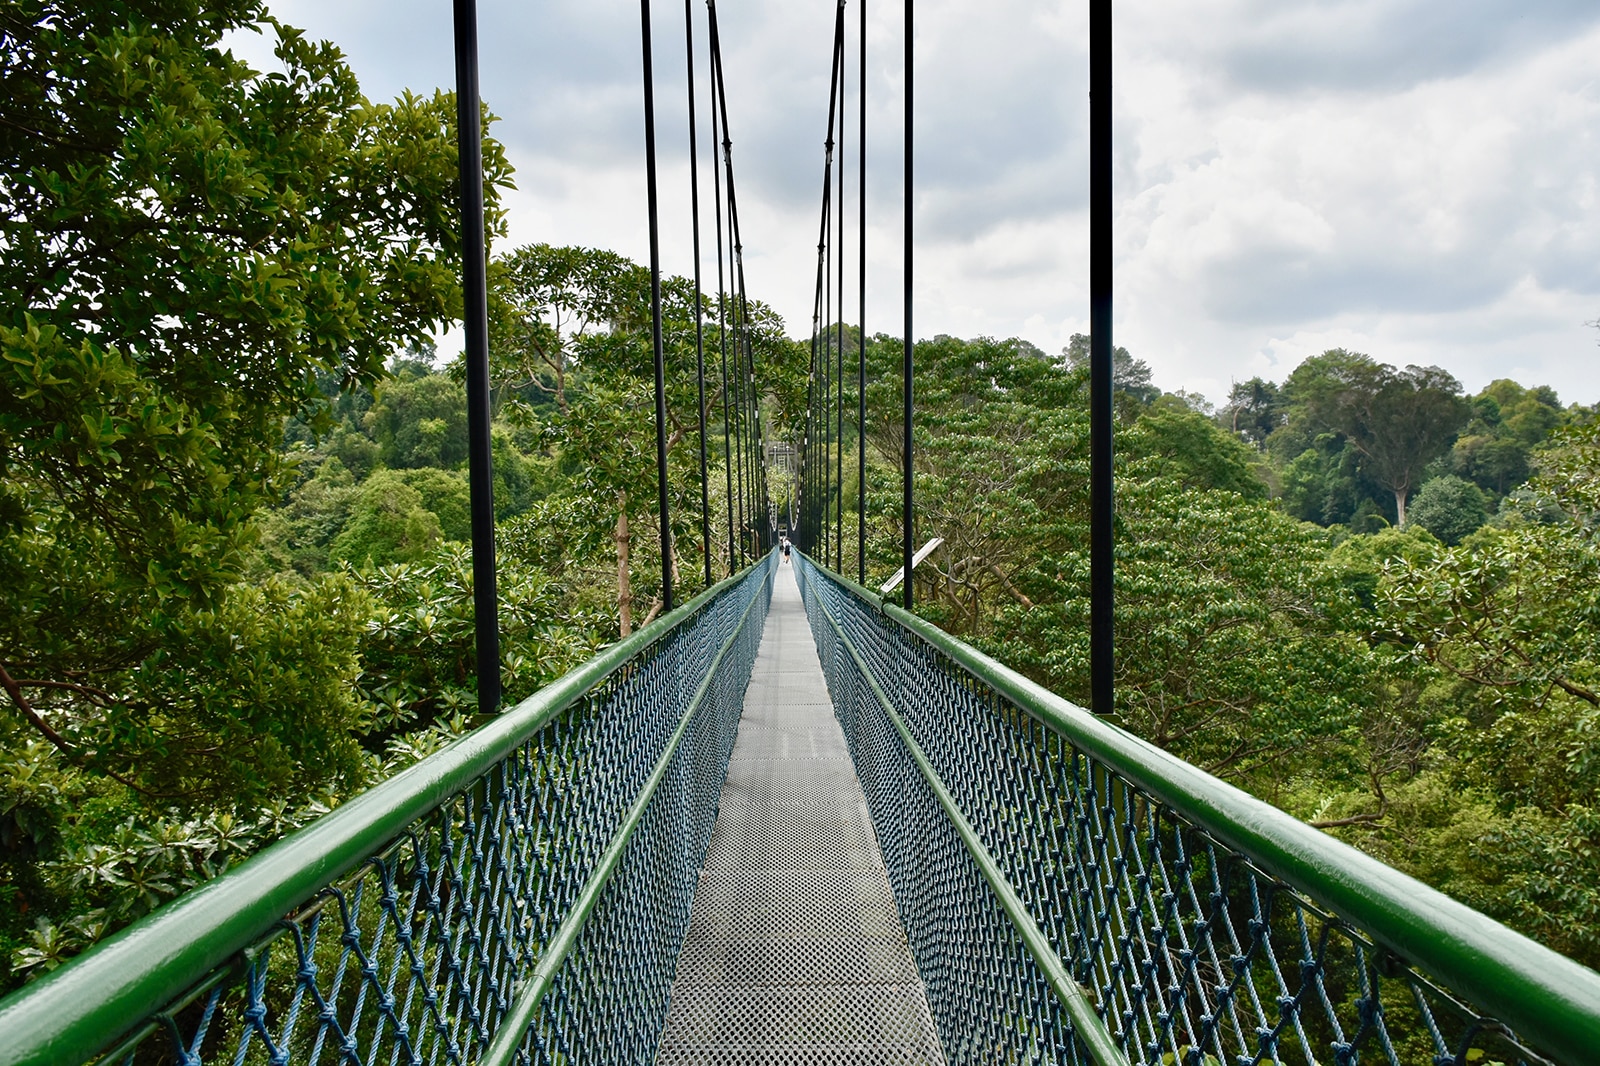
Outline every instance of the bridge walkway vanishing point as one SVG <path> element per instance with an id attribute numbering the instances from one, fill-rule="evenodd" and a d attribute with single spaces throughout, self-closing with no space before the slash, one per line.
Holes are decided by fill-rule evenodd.
<path id="1" fill-rule="evenodd" d="M 718 807 L 716 824 L 694 895 L 689 930 L 678 963 L 658 1063 L 803 1063 L 890 1066 L 944 1063 L 928 1002 L 904 932 L 865 800 L 829 695 L 792 566 L 778 566 L 773 593 Z"/>

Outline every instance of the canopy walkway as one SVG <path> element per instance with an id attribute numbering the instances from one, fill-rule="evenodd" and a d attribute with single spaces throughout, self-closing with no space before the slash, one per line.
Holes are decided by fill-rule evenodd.
<path id="1" fill-rule="evenodd" d="M 641 631 L 512 710 L 0 1003 L 0 1066 L 92 1063 L 375 1064 L 872 1063 L 1330 1063 L 1592 1063 L 1600 1043 L 1600 977 L 1042 690 L 938 630 L 797 554 L 791 567 L 773 555 Z"/>

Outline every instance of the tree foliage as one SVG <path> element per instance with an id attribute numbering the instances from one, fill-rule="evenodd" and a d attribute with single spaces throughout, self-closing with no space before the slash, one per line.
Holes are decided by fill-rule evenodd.
<path id="1" fill-rule="evenodd" d="M 454 98 L 444 93 L 370 103 L 336 49 L 271 20 L 258 0 L 141 0 L 115 5 L 23 0 L 1 11 L 0 142 L 8 160 L 0 184 L 0 589 L 0 678 L 6 791 L 0 798 L 12 908 L 0 922 L 0 941 L 14 937 L 13 918 L 99 906 L 113 883 L 59 875 L 62 851 L 111 831 L 96 805 L 143 826 L 253 817 L 256 805 L 362 785 L 369 770 L 362 743 L 371 704 L 359 691 L 360 643 L 371 601 L 349 578 L 326 572 L 327 553 L 357 495 L 353 474 L 328 462 L 296 490 L 296 465 L 307 452 L 285 436 L 348 429 L 342 400 L 377 382 L 396 349 L 426 347 L 431 333 L 458 314 Z M 255 72 L 221 46 L 227 32 L 272 34 L 279 69 Z M 131 899 L 155 899 L 184 879 L 117 862 L 108 867 Z M 296 506 L 267 537 L 287 566 L 258 562 L 258 515 L 294 489 Z M 509 176 L 502 152 L 485 142 L 489 219 L 499 227 L 498 192 Z M 183 867 L 196 877 L 233 852 L 226 847 Z M 119 922 L 139 909 L 116 905 L 106 912 Z"/>
<path id="2" fill-rule="evenodd" d="M 1361 354 L 1335 349 L 1301 363 L 1284 385 L 1285 396 L 1298 407 L 1311 427 L 1340 434 L 1361 457 L 1362 470 L 1393 494 L 1398 525 L 1406 525 L 1406 501 L 1420 485 L 1426 466 L 1450 447 L 1465 417 L 1466 405 L 1460 397 L 1460 384 L 1440 368 L 1409 366 L 1401 371 Z"/>
<path id="3" fill-rule="evenodd" d="M 230 586 L 244 571 L 256 511 L 283 490 L 294 460 L 282 447 L 284 417 L 318 407 L 322 373 L 352 384 L 376 381 L 390 353 L 407 341 L 419 343 L 455 311 L 454 103 L 446 93 L 376 106 L 365 99 L 338 51 L 268 19 L 259 3 L 80 5 L 30 0 L 6 11 L 6 87 L 0 131 L 10 164 L 0 188 L 0 286 L 8 309 L 0 329 L 0 578 L 11 602 L 0 627 L 9 707 L 81 765 L 145 767 L 168 751 L 154 735 L 190 737 L 169 749 L 178 763 L 216 739 L 200 711 L 152 680 L 158 668 L 179 676 L 191 663 L 170 659 L 176 641 L 196 640 L 254 594 Z M 220 47 L 225 31 L 253 28 L 275 34 L 281 71 L 259 74 Z M 492 141 L 485 151 L 492 219 L 506 164 Z M 229 795 L 224 779 L 173 769 L 151 788 L 182 787 L 208 780 Z M 282 653 L 293 631 L 268 625 L 250 637 Z M 231 658 L 237 664 L 266 662 L 245 644 Z M 81 729 L 98 731 L 92 748 L 67 739 Z"/>

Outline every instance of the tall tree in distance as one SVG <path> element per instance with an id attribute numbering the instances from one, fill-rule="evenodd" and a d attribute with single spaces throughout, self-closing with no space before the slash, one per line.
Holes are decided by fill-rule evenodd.
<path id="1" fill-rule="evenodd" d="M 1266 439 L 1283 421 L 1283 406 L 1279 388 L 1275 383 L 1256 376 L 1244 382 L 1235 382 L 1230 389 L 1227 403 L 1217 415 L 1219 423 L 1236 435 L 1249 440 L 1260 448 Z"/>
<path id="2" fill-rule="evenodd" d="M 1404 371 L 1344 349 L 1333 349 L 1303 362 L 1283 385 L 1286 398 L 1313 427 L 1341 434 L 1361 457 L 1363 471 L 1394 495 L 1398 526 L 1405 526 L 1408 497 L 1420 486 L 1427 465 L 1449 449 L 1471 412 L 1456 378 L 1438 367 L 1407 366 Z"/>

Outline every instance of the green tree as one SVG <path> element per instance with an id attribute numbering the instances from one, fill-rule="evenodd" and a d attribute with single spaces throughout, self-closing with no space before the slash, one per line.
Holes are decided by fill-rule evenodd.
<path id="1" fill-rule="evenodd" d="M 649 273 L 615 252 L 577 247 L 558 247 L 540 243 L 519 248 L 492 263 L 491 370 L 499 403 L 507 393 L 532 391 L 552 397 L 561 413 L 568 411 L 567 381 L 577 365 L 579 352 L 594 334 L 634 330 L 649 326 L 638 317 L 647 307 Z"/>
<path id="2" fill-rule="evenodd" d="M 1329 432 L 1320 433 L 1298 449 L 1289 437 L 1295 427 L 1286 427 L 1269 440 L 1269 454 L 1280 463 L 1281 507 L 1293 517 L 1325 526 L 1348 523 L 1356 532 L 1374 532 L 1375 528 L 1393 524 L 1375 506 L 1370 481 L 1361 474 L 1359 454 L 1340 434 Z M 1293 456 L 1285 462 L 1282 457 L 1290 452 Z"/>
<path id="3" fill-rule="evenodd" d="M 284 506 L 264 512 L 256 521 L 260 535 L 257 566 L 251 577 L 292 571 L 308 577 L 322 573 L 328 568 L 330 546 L 347 524 L 353 504 L 360 494 L 355 478 L 335 454 L 308 471 L 309 475 L 290 494 Z"/>
<path id="4" fill-rule="evenodd" d="M 1488 511 L 1481 492 L 1471 483 L 1459 477 L 1448 475 L 1430 479 L 1421 488 L 1411 508 L 1410 515 L 1412 523 L 1432 533 L 1445 543 L 1451 545 L 1458 544 L 1465 536 L 1479 528 L 1488 519 Z"/>
<path id="5" fill-rule="evenodd" d="M 1393 791 L 1387 817 L 1357 834 L 1362 845 L 1496 917 L 1593 966 L 1600 957 L 1600 763 L 1594 738 L 1600 730 L 1600 654 L 1594 622 L 1600 615 L 1600 553 L 1594 539 L 1600 509 L 1600 429 L 1586 426 L 1561 435 L 1526 497 L 1507 497 L 1511 513 L 1455 545 L 1397 558 L 1385 567 L 1376 590 L 1375 629 L 1428 684 L 1422 698 L 1431 705 L 1428 750 L 1413 781 Z"/>
<path id="6" fill-rule="evenodd" d="M 1256 472 L 1256 455 L 1237 437 L 1221 432 L 1212 420 L 1187 407 L 1169 404 L 1164 396 L 1144 412 L 1135 424 L 1122 434 L 1117 445 L 1131 457 L 1145 461 L 1141 467 L 1175 480 L 1185 488 L 1195 490 L 1224 490 L 1248 499 L 1266 499 L 1267 487 Z"/>
<path id="7" fill-rule="evenodd" d="M 657 493 L 649 272 L 611 252 L 533 244 L 497 261 L 495 331 L 503 338 L 502 357 L 491 371 L 516 424 L 539 423 L 569 480 L 565 492 L 582 498 L 556 502 L 542 512 L 566 521 L 591 523 L 584 531 L 568 529 L 554 538 L 579 554 L 571 561 L 597 575 L 602 560 L 612 576 L 619 629 L 626 636 L 640 614 L 647 623 L 661 607 L 659 536 L 637 537 L 638 529 L 656 529 Z M 663 278 L 663 342 L 666 352 L 668 487 L 675 588 L 694 589 L 702 574 L 695 365 L 695 292 L 686 278 Z M 702 297 L 710 462 L 727 464 L 716 423 L 724 400 L 718 370 L 724 347 L 734 375 L 742 360 L 755 366 L 755 388 L 763 405 L 773 400 L 781 418 L 796 392 L 793 382 L 805 372 L 778 316 L 758 301 L 729 299 L 722 316 L 730 324 L 726 338 L 718 334 L 716 302 Z M 536 398 L 549 395 L 555 410 L 541 410 Z M 712 556 L 721 558 L 722 537 L 713 537 Z M 652 604 L 639 612 L 635 604 L 647 595 Z"/>
<path id="8" fill-rule="evenodd" d="M 375 604 L 362 638 L 360 690 L 374 710 L 371 725 L 363 740 L 369 750 L 393 756 L 399 750 L 423 755 L 428 738 L 417 734 L 443 727 L 459 732 L 463 717 L 476 710 L 474 616 L 470 551 L 462 544 L 443 544 L 409 562 L 376 567 L 351 576 Z M 508 705 L 523 699 L 592 656 L 612 632 L 602 600 L 586 599 L 580 589 L 528 562 L 515 547 L 498 558 L 497 586 L 501 591 L 500 618 L 505 699 Z"/>
<path id="9" fill-rule="evenodd" d="M 1450 447 L 1468 416 L 1468 406 L 1460 396 L 1460 385 L 1450 374 L 1436 367 L 1407 366 L 1403 371 L 1344 349 L 1334 349 L 1307 360 L 1293 372 L 1284 387 L 1284 395 L 1310 428 L 1337 432 L 1360 454 L 1362 471 L 1393 494 L 1398 525 L 1405 526 L 1408 496 L 1420 485 L 1426 467 Z"/>
<path id="10" fill-rule="evenodd" d="M 1499 497 L 1505 495 L 1527 479 L 1531 470 L 1529 445 L 1513 437 L 1469 432 L 1458 439 L 1451 452 L 1451 470 Z"/>
<path id="11" fill-rule="evenodd" d="M 463 386 L 446 374 L 428 373 L 385 382 L 376 388 L 373 406 L 363 419 L 366 429 L 378 446 L 378 455 L 384 465 L 393 468 L 435 467 L 452 471 L 466 462 L 468 448 L 466 399 Z"/>
<path id="12" fill-rule="evenodd" d="M 376 381 L 389 354 L 407 340 L 419 342 L 456 312 L 454 102 L 447 93 L 377 106 L 366 100 L 337 49 L 270 20 L 256 0 L 230 0 L 205 7 L 145 0 L 115 6 L 24 0 L 1 13 L 6 43 L 6 91 L 0 99 L 0 141 L 9 164 L 0 180 L 0 449 L 0 645 L 8 706 L 78 765 L 191 787 L 182 761 L 214 740 L 219 723 L 199 715 L 192 745 L 151 741 L 153 724 L 190 714 L 182 690 L 159 696 L 148 663 L 182 673 L 183 643 L 256 594 L 229 588 L 243 570 L 257 509 L 284 490 L 295 456 L 282 448 L 284 417 L 324 407 L 320 374 L 351 383 Z M 225 32 L 259 28 L 276 35 L 281 73 L 256 73 L 219 46 Z M 286 615 L 258 602 L 266 617 L 239 632 L 293 661 Z M 493 142 L 485 146 L 490 218 L 499 222 L 495 193 L 508 171 Z M 308 649 L 302 669 L 338 670 Z M 239 665 L 262 661 L 247 643 L 232 653 Z M 279 702 L 275 711 L 288 722 L 301 710 Z M 212 690 L 215 714 L 229 707 L 222 691 Z M 309 673 L 300 692 L 318 700 Z"/>
<path id="13" fill-rule="evenodd" d="M 1528 389 L 1508 379 L 1497 379 L 1471 400 L 1472 415 L 1451 453 L 1450 469 L 1499 499 L 1526 481 L 1532 471 L 1534 450 L 1543 447 L 1552 432 L 1569 420 L 1554 391 L 1544 386 Z"/>
<path id="14" fill-rule="evenodd" d="M 335 561 L 347 561 L 359 567 L 381 566 L 389 563 L 414 561 L 424 556 L 444 539 L 439 517 L 424 504 L 422 494 L 406 480 L 401 471 L 379 470 L 361 486 L 348 523 L 329 546 L 329 558 Z"/>
<path id="15" fill-rule="evenodd" d="M 1227 404 L 1216 414 L 1217 421 L 1232 433 L 1261 447 L 1274 430 L 1282 424 L 1284 418 L 1283 405 L 1278 386 L 1274 383 L 1257 376 L 1245 382 L 1236 382 L 1231 386 Z"/>
<path id="16" fill-rule="evenodd" d="M 1143 360 L 1132 357 L 1126 348 L 1115 346 L 1112 357 L 1113 392 L 1125 399 L 1134 411 L 1152 402 L 1162 393 L 1154 384 L 1151 370 Z M 1085 334 L 1073 334 L 1060 355 L 1070 369 L 1086 371 L 1089 365 L 1091 338 Z"/>
<path id="17" fill-rule="evenodd" d="M 1149 740 L 1278 802 L 1296 775 L 1336 767 L 1337 773 L 1350 773 L 1346 751 L 1381 680 L 1378 665 L 1363 644 L 1338 631 L 1347 594 L 1325 561 L 1325 534 L 1279 513 L 1263 501 L 1247 501 L 1230 492 L 1186 489 L 1166 476 L 1139 478 L 1136 464 L 1118 484 L 1117 635 L 1117 709 L 1127 727 Z M 992 645 L 1000 658 L 1057 691 L 1082 702 L 1088 698 L 1088 558 L 1080 544 L 1045 546 L 1035 571 L 1022 585 L 1038 604 L 1033 610 L 1007 605 L 996 627 L 1002 636 Z"/>

